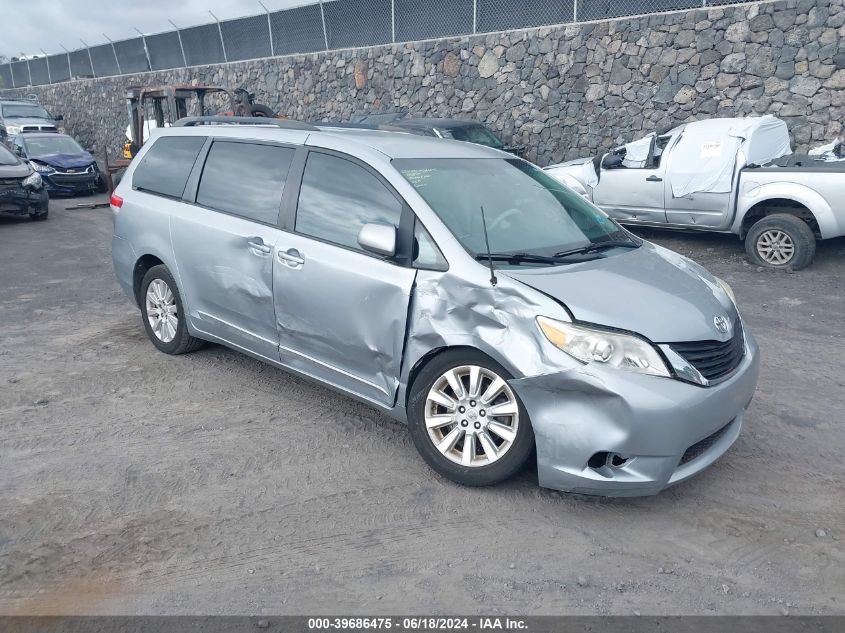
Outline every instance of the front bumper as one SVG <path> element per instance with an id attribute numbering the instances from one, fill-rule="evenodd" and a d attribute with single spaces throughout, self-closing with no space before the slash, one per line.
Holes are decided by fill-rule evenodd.
<path id="1" fill-rule="evenodd" d="M 558 490 L 606 496 L 636 496 L 651 495 L 691 477 L 708 467 L 729 449 L 741 431 L 745 412 L 754 394 L 759 373 L 759 351 L 753 336 L 746 330 L 746 354 L 741 364 L 730 378 L 717 385 L 705 388 L 672 379 L 642 375 L 589 364 L 574 370 L 513 380 L 511 384 L 524 404 L 532 423 L 536 439 L 539 482 L 541 486 Z M 628 459 L 621 468 L 607 465 L 595 468 L 595 454 L 605 452 Z"/>
<path id="2" fill-rule="evenodd" d="M 49 201 L 49 196 L 44 186 L 37 190 L 33 190 L 20 187 L 0 189 L 0 212 L 17 215 L 40 214 L 47 212 Z"/>
<path id="3" fill-rule="evenodd" d="M 41 174 L 44 185 L 50 193 L 67 195 L 96 193 L 99 175 L 96 171 L 92 173 L 78 174 Z"/>

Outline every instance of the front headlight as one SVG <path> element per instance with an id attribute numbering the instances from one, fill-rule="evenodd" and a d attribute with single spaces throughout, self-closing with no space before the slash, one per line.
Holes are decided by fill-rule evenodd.
<path id="1" fill-rule="evenodd" d="M 42 180 L 40 175 L 37 172 L 32 174 L 23 180 L 22 185 L 25 187 L 30 187 L 34 189 L 39 189 L 42 185 Z"/>
<path id="2" fill-rule="evenodd" d="M 21 129 L 20 126 L 8 125 L 6 127 L 6 131 L 9 136 L 13 136 L 19 134 Z"/>
<path id="3" fill-rule="evenodd" d="M 716 277 L 716 279 L 719 284 L 729 297 L 734 305 L 736 306 L 736 298 L 734 292 L 731 287 L 727 282 L 720 278 Z"/>
<path id="4" fill-rule="evenodd" d="M 54 172 L 55 170 L 53 167 L 32 161 L 30 161 L 29 164 L 36 172 L 48 174 Z"/>
<path id="5" fill-rule="evenodd" d="M 549 341 L 554 345 L 574 358 L 584 363 L 595 362 L 606 364 L 617 368 L 644 374 L 669 377 L 670 373 L 660 355 L 652 345 L 643 339 L 634 336 L 596 329 L 539 316 L 537 320 L 538 326 Z"/>

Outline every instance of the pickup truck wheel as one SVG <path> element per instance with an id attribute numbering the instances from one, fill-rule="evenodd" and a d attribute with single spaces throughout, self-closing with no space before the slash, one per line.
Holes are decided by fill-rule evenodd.
<path id="1" fill-rule="evenodd" d="M 764 218 L 752 226 L 745 240 L 746 252 L 750 261 L 756 265 L 782 269 L 802 270 L 812 262 L 816 248 L 816 240 L 812 229 L 801 219 L 795 216 L 786 214 L 774 214 Z"/>
<path id="2" fill-rule="evenodd" d="M 469 486 L 488 486 L 504 481 L 520 470 L 531 456 L 534 446 L 534 434 L 526 411 L 508 382 L 512 378 L 505 369 L 482 354 L 471 350 L 446 351 L 429 362 L 414 381 L 409 401 L 408 420 L 412 438 L 419 453 L 436 472 L 457 483 Z"/>

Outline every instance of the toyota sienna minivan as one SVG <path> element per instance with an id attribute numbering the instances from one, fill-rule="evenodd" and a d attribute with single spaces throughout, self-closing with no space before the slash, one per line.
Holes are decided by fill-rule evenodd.
<path id="1" fill-rule="evenodd" d="M 758 347 L 739 314 L 731 288 L 691 260 L 634 236 L 586 200 L 523 159 L 482 146 L 388 131 L 320 128 L 293 121 L 188 119 L 156 132 L 133 161 L 111 200 L 114 217 L 113 260 L 119 284 L 140 309 L 143 325 L 154 347 L 170 355 L 191 352 L 211 340 L 355 397 L 407 423 L 418 451 L 437 473 L 464 485 L 491 485 L 506 479 L 535 459 L 540 486 L 589 494 L 627 496 L 654 494 L 703 470 L 725 453 L 739 435 L 756 386 L 759 366 Z"/>

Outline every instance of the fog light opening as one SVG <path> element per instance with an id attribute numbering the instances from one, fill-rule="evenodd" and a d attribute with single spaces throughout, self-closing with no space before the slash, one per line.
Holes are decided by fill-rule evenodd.
<path id="1" fill-rule="evenodd" d="M 591 456 L 587 463 L 588 467 L 598 471 L 605 469 L 623 469 L 631 459 L 620 454 L 606 451 L 600 451 Z"/>
<path id="2" fill-rule="evenodd" d="M 628 463 L 629 459 L 620 455 L 612 452 L 608 461 L 609 465 L 614 468 L 622 468 Z"/>
<path id="3" fill-rule="evenodd" d="M 604 467 L 607 463 L 609 453 L 604 451 L 598 452 L 591 456 L 587 464 L 590 468 L 597 469 Z"/>

